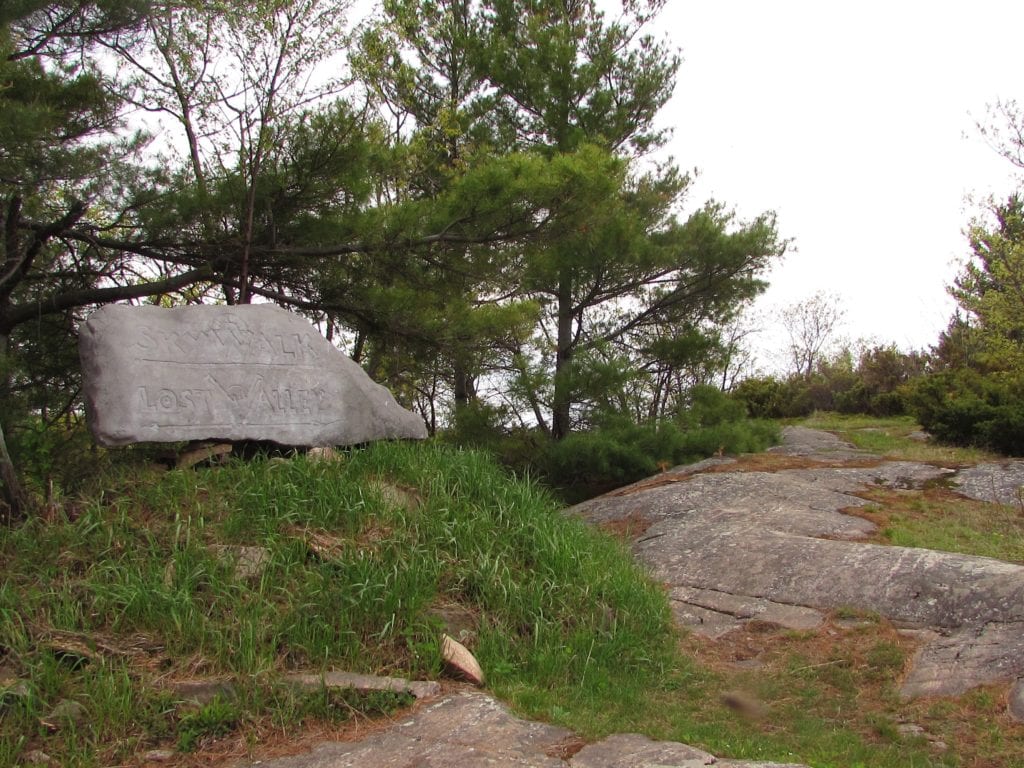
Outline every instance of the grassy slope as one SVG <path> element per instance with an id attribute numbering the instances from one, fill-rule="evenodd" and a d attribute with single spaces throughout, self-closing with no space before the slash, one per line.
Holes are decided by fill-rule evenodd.
<path id="1" fill-rule="evenodd" d="M 439 622 L 430 609 L 457 604 L 476 618 L 476 649 L 492 690 L 525 713 L 571 727 L 591 738 L 627 730 L 696 744 L 718 754 L 832 766 L 1010 765 L 1024 750 L 1024 731 L 1003 721 L 998 691 L 983 691 L 957 703 L 902 704 L 894 695 L 896 679 L 914 647 L 882 621 L 800 635 L 764 626 L 714 645 L 674 634 L 664 594 L 638 571 L 621 543 L 562 516 L 548 495 L 526 483 L 509 481 L 485 456 L 426 445 L 379 444 L 334 463 L 260 462 L 199 471 L 131 472 L 101 481 L 106 490 L 67 508 L 68 516 L 0 533 L 0 663 L 31 682 L 29 698 L 3 697 L 0 727 L 0 765 L 12 765 L 27 749 L 42 747 L 62 765 L 107 765 L 156 744 L 199 749 L 235 734 L 254 750 L 271 730 L 308 728 L 359 711 L 385 711 L 401 702 L 382 698 L 341 701 L 322 695 L 303 700 L 273 684 L 277 673 L 296 668 L 338 668 L 421 677 L 440 675 Z M 242 680 L 240 699 L 190 713 L 177 709 L 158 680 L 226 673 Z M 243 580 L 205 547 L 213 542 L 266 546 L 270 563 L 260 578 Z M 52 735 L 38 722 L 62 697 L 82 701 L 89 712 L 85 727 Z M 944 752 L 895 730 L 900 718 L 912 718 L 951 746 Z M 58 649 L 70 639 L 107 647 L 83 665 Z M 756 655 L 761 667 L 749 671 L 733 663 Z"/>
<path id="2" fill-rule="evenodd" d="M 243 706 L 251 716 L 291 717 L 300 704 L 289 701 L 278 707 L 272 685 L 274 673 L 292 669 L 334 668 L 435 678 L 442 671 L 438 648 L 441 625 L 430 609 L 457 604 L 478 618 L 478 654 L 496 688 L 532 685 L 552 691 L 598 678 L 602 669 L 625 677 L 673 655 L 668 610 L 660 590 L 641 576 L 619 543 L 559 514 L 553 502 L 535 487 L 510 480 L 484 456 L 427 446 L 380 444 L 335 463 L 258 462 L 208 470 L 125 474 L 114 486 L 71 509 L 72 521 L 37 522 L 0 534 L 0 645 L 3 664 L 32 682 L 28 700 L 6 697 L 0 737 L 0 764 L 11 764 L 18 752 L 39 745 L 63 762 L 88 764 L 122 759 L 140 746 L 181 737 L 181 724 L 153 679 L 230 673 L 253 683 Z M 260 578 L 240 579 L 207 545 L 225 543 L 266 547 L 270 561 Z M 71 735 L 47 736 L 38 721 L 62 697 L 86 702 L 89 726 Z M 70 641 L 113 648 L 143 647 L 144 653 L 100 653 L 93 662 L 81 664 L 53 647 Z M 135 732 L 145 733 L 141 744 L 132 743 Z"/>

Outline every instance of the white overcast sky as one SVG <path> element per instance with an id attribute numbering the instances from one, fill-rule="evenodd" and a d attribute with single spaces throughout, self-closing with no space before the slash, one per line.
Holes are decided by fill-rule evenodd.
<path id="1" fill-rule="evenodd" d="M 765 210 L 776 210 L 782 235 L 793 238 L 796 249 L 770 274 L 771 287 L 757 305 L 766 310 L 795 302 L 820 290 L 837 294 L 846 313 L 845 333 L 852 338 L 869 337 L 906 348 L 922 348 L 934 343 L 954 308 L 945 291 L 969 249 L 961 231 L 980 208 L 967 197 L 1005 196 L 1014 188 L 1013 168 L 985 143 L 974 126 L 997 99 L 1024 99 L 1024 2 L 974 0 L 970 2 L 757 0 L 670 0 L 655 29 L 680 48 L 684 58 L 676 91 L 662 118 L 675 130 L 669 150 L 682 167 L 700 169 L 689 201 L 695 204 L 712 197 L 735 208 L 741 217 L 750 218 Z M 779 344 L 766 333 L 763 345 Z"/>

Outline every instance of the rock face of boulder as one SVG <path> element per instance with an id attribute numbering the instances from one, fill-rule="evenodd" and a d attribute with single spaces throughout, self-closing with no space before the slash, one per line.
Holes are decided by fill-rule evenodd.
<path id="1" fill-rule="evenodd" d="M 426 438 L 425 424 L 417 415 L 400 407 L 387 389 L 373 382 L 356 363 L 338 351 L 306 319 L 273 305 L 195 306 L 172 309 L 111 305 L 94 312 L 81 328 L 79 344 L 83 370 L 86 411 L 93 434 L 99 444 L 110 447 L 139 442 L 170 442 L 207 439 L 269 441 L 292 446 L 350 445 L 383 438 Z"/>

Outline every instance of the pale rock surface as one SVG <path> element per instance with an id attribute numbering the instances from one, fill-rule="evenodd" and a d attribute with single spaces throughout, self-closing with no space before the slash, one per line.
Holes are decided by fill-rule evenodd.
<path id="1" fill-rule="evenodd" d="M 900 692 L 906 699 L 920 696 L 959 695 L 978 685 L 1001 682 L 1024 676 L 1024 621 L 1007 623 L 991 622 L 981 625 L 968 625 L 948 632 L 920 648 L 916 655 L 911 669 L 901 685 Z"/>
<path id="2" fill-rule="evenodd" d="M 482 693 L 466 693 L 449 696 L 420 710 L 387 730 L 354 742 L 320 744 L 310 753 L 284 758 L 236 763 L 236 768 L 259 765 L 263 768 L 423 768 L 478 768 L 482 766 L 499 766 L 503 768 L 625 768 L 629 767 L 694 768 L 711 765 L 733 768 L 803 768 L 799 766 L 767 763 L 718 761 L 710 754 L 686 745 L 670 742 L 657 742 L 635 734 L 616 735 L 574 751 L 580 740 L 571 731 L 551 725 L 526 721 L 513 716 L 504 705 Z"/>
<path id="3" fill-rule="evenodd" d="M 633 552 L 668 589 L 677 621 L 697 633 L 715 639 L 756 619 L 795 629 L 812 629 L 822 621 L 822 611 L 851 608 L 874 612 L 906 626 L 934 631 L 920 635 L 923 642 L 900 689 L 904 697 L 959 694 L 975 686 L 1024 677 L 1024 566 L 993 559 L 858 541 L 875 532 L 874 523 L 850 513 L 868 503 L 857 495 L 868 488 L 911 489 L 951 479 L 951 470 L 913 462 L 881 461 L 870 467 L 869 456 L 827 433 L 792 426 L 784 431 L 784 444 L 773 452 L 817 462 L 839 462 L 841 466 L 759 472 L 675 470 L 576 506 L 570 512 L 599 525 L 640 518 L 649 524 L 633 544 Z M 952 477 L 963 491 L 1007 504 L 1024 480 L 1024 461 L 966 470 Z"/>
<path id="4" fill-rule="evenodd" d="M 985 463 L 961 470 L 957 473 L 954 481 L 956 490 L 960 493 L 974 499 L 1012 506 L 1017 509 L 1024 511 L 1024 461 L 1016 460 L 996 463 Z"/>
<path id="5" fill-rule="evenodd" d="M 457 673 L 475 685 L 482 685 L 484 681 L 484 673 L 474 655 L 463 645 L 447 634 L 443 634 L 441 641 L 441 655 L 446 664 Z"/>
<path id="6" fill-rule="evenodd" d="M 229 678 L 204 678 L 173 681 L 167 686 L 177 701 L 194 706 L 205 706 L 218 698 L 227 699 L 236 697 L 236 689 L 234 684 Z"/>
<path id="7" fill-rule="evenodd" d="M 57 731 L 67 727 L 76 727 L 85 722 L 88 713 L 85 706 L 79 702 L 67 698 L 58 702 L 47 716 L 41 719 L 41 725 L 53 731 Z"/>
<path id="8" fill-rule="evenodd" d="M 25 763 L 29 765 L 53 765 L 53 760 L 48 754 L 41 750 L 35 749 L 27 752 L 24 756 Z"/>
<path id="9" fill-rule="evenodd" d="M 378 676 L 339 671 L 331 671 L 320 674 L 310 673 L 297 673 L 284 676 L 283 681 L 298 688 L 309 691 L 322 688 L 333 689 L 352 689 L 360 692 L 381 691 L 388 691 L 396 693 L 407 693 L 418 699 L 438 696 L 441 692 L 441 685 L 434 681 L 412 681 L 402 678 Z"/>
<path id="10" fill-rule="evenodd" d="M 617 734 L 595 743 L 587 745 L 572 757 L 570 764 L 573 768 L 615 768 L 626 765 L 645 766 L 649 765 L 668 766 L 675 768 L 696 768 L 718 764 L 714 756 L 708 753 L 681 743 L 655 741 L 638 734 Z"/>
<path id="11" fill-rule="evenodd" d="M 278 307 L 266 304 L 237 306 L 192 306 L 172 309 L 110 305 L 95 311 L 80 328 L 79 342 L 87 416 L 96 441 L 107 447 L 140 442 L 168 442 L 201 440 L 244 441 L 272 441 L 282 445 L 305 446 L 348 445 L 389 438 L 426 438 L 423 419 L 399 406 L 387 389 L 373 382 L 357 364 L 333 347 L 306 319 Z"/>
<path id="12" fill-rule="evenodd" d="M 1017 721 L 1024 722 L 1024 677 L 1020 677 L 1010 689 L 1008 703 L 1008 710 L 1011 716 L 1015 718 Z"/>
<path id="13" fill-rule="evenodd" d="M 258 580 L 269 565 L 271 556 L 269 550 L 264 547 L 258 546 L 212 544 L 206 549 L 220 561 L 232 566 L 234 578 L 241 581 Z"/>

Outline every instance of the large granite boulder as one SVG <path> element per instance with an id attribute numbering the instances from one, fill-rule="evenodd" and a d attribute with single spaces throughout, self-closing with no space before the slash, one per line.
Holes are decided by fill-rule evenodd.
<path id="1" fill-rule="evenodd" d="M 358 365 L 336 349 L 306 319 L 273 305 L 194 306 L 171 309 L 109 305 L 93 313 L 81 328 L 79 344 L 83 370 L 86 411 L 93 434 L 102 446 L 118 446 L 138 442 L 171 442 L 202 439 L 271 441 L 290 446 L 352 445 L 382 438 L 426 438 L 425 424 L 417 415 L 400 407 L 386 388 L 374 383 Z"/>

